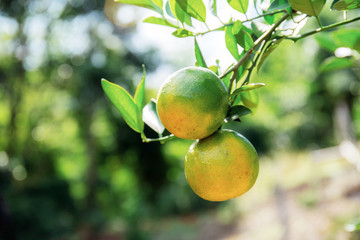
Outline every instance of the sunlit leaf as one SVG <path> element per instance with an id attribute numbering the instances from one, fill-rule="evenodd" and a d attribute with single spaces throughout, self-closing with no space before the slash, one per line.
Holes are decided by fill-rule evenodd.
<path id="1" fill-rule="evenodd" d="M 209 66 L 208 68 L 212 71 L 217 75 L 219 74 L 219 67 L 217 66 Z"/>
<path id="2" fill-rule="evenodd" d="M 233 34 L 235 38 L 237 43 L 247 51 L 252 47 L 254 43 L 252 38 L 251 36 L 245 29 L 240 21 L 236 21 L 233 26 L 232 30 L 232 34 Z"/>
<path id="3" fill-rule="evenodd" d="M 249 0 L 227 0 L 227 1 L 231 7 L 240 12 L 245 14 L 246 13 L 248 8 Z"/>
<path id="4" fill-rule="evenodd" d="M 324 48 L 330 51 L 331 52 L 333 52 L 339 47 L 337 43 L 336 44 L 334 37 L 333 39 L 333 34 L 328 32 L 325 32 L 315 35 L 315 38 L 319 45 Z"/>
<path id="5" fill-rule="evenodd" d="M 211 11 L 214 16 L 217 16 L 217 0 L 210 0 L 210 5 Z"/>
<path id="6" fill-rule="evenodd" d="M 252 112 L 255 112 L 258 106 L 259 101 L 259 97 L 257 91 L 245 91 L 238 95 L 239 100 L 240 98 L 240 103 L 242 103 L 245 107 L 249 108 Z"/>
<path id="7" fill-rule="evenodd" d="M 243 92 L 246 91 L 248 91 L 260 88 L 260 87 L 264 87 L 266 85 L 263 83 L 253 83 L 249 84 L 242 86 L 234 91 L 232 93 L 230 96 L 231 97 L 238 95 Z"/>
<path id="8" fill-rule="evenodd" d="M 206 18 L 206 9 L 204 4 L 202 0 L 176 0 L 176 1 L 187 14 L 196 19 L 202 22 L 205 22 Z"/>
<path id="9" fill-rule="evenodd" d="M 151 0 L 153 3 L 161 9 L 162 9 L 163 5 L 163 0 Z"/>
<path id="10" fill-rule="evenodd" d="M 346 58 L 328 57 L 330 58 L 325 59 L 325 61 L 321 64 L 320 69 L 320 71 L 325 72 L 327 72 L 337 70 L 344 69 L 352 67 L 354 63 L 352 59 Z"/>
<path id="11" fill-rule="evenodd" d="M 164 132 L 165 128 L 160 120 L 160 119 L 157 113 L 156 107 L 156 103 L 155 99 L 151 99 L 151 100 L 143 109 L 143 121 L 151 128 L 159 134 L 161 134 Z"/>
<path id="12" fill-rule="evenodd" d="M 347 10 L 351 10 L 355 9 L 360 8 L 360 0 L 334 0 L 331 6 L 331 9 L 341 11 Z"/>
<path id="13" fill-rule="evenodd" d="M 324 5 L 326 2 L 326 0 L 289 0 L 290 6 L 297 11 L 307 14 L 311 16 L 318 16 L 324 6 Z"/>
<path id="14" fill-rule="evenodd" d="M 141 119 L 141 114 L 134 100 L 126 90 L 120 86 L 110 82 L 104 79 L 101 80 L 102 87 L 104 91 L 110 100 L 118 110 L 121 114 L 127 124 L 135 131 L 141 133 L 143 130 L 144 125 Z"/>
<path id="15" fill-rule="evenodd" d="M 175 36 L 181 38 L 192 36 L 193 36 L 195 35 L 191 32 L 185 29 L 177 29 L 176 31 L 172 33 Z"/>
<path id="16" fill-rule="evenodd" d="M 334 32 L 333 33 L 333 37 L 335 41 L 339 47 L 347 47 L 355 50 L 360 51 L 360 29 L 341 29 Z"/>
<path id="17" fill-rule="evenodd" d="M 289 2 L 287 1 L 289 0 L 274 0 L 271 4 L 269 8 L 266 10 L 269 12 L 277 10 L 284 10 L 290 6 Z"/>
<path id="18" fill-rule="evenodd" d="M 171 23 L 163 18 L 160 18 L 152 16 L 147 18 L 142 22 L 155 24 L 167 26 L 175 28 L 177 28 L 179 27 Z"/>
<path id="19" fill-rule="evenodd" d="M 143 73 L 142 78 L 138 86 L 137 87 L 134 97 L 134 100 L 139 109 L 140 113 L 141 113 L 143 108 L 145 104 L 145 82 L 146 72 L 144 64 L 142 67 L 143 69 Z"/>
<path id="20" fill-rule="evenodd" d="M 134 5 L 141 7 L 147 8 L 155 11 L 161 14 L 162 14 L 162 8 L 158 5 L 160 1 L 158 0 L 152 0 L 154 1 L 148 0 L 115 0 L 115 2 L 117 2 Z"/>
<path id="21" fill-rule="evenodd" d="M 207 65 L 204 59 L 200 49 L 197 41 L 195 37 L 194 43 L 195 45 L 195 54 L 196 60 L 199 65 L 200 66 L 206 68 L 207 68 Z"/>
<path id="22" fill-rule="evenodd" d="M 267 42 L 261 53 L 259 60 L 258 67 L 257 65 L 257 70 L 259 71 L 262 65 L 266 59 L 280 44 L 283 40 L 284 39 L 282 39 L 275 41 Z"/>
<path id="23" fill-rule="evenodd" d="M 175 0 L 169 0 L 170 8 L 173 14 L 181 23 L 185 23 L 190 26 L 192 26 L 191 19 L 190 15 L 184 11 L 177 1 Z"/>
<path id="24" fill-rule="evenodd" d="M 173 18 L 176 18 L 172 12 L 171 10 L 169 1 L 166 1 L 165 8 L 165 10 L 168 15 Z"/>
<path id="25" fill-rule="evenodd" d="M 241 105 L 237 105 L 230 108 L 225 119 L 225 122 L 228 122 L 233 121 L 240 118 L 241 117 L 248 114 L 250 114 L 253 112 L 250 109 L 246 107 Z"/>
<path id="26" fill-rule="evenodd" d="M 233 25 L 230 25 L 225 28 L 225 40 L 226 46 L 229 51 L 233 57 L 237 60 L 241 59 L 239 53 L 236 39 L 232 32 Z"/>
<path id="27" fill-rule="evenodd" d="M 252 21 L 251 23 L 251 27 L 254 33 L 257 37 L 259 37 L 265 33 L 271 26 L 267 24 L 257 21 Z"/>
<path id="28" fill-rule="evenodd" d="M 268 15 L 264 16 L 265 21 L 269 24 L 271 25 L 277 21 L 282 17 L 284 13 L 282 12 L 278 13 L 272 15 Z"/>

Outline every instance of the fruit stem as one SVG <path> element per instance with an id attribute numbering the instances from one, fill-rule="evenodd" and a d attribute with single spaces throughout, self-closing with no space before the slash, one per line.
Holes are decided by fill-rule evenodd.
<path id="1" fill-rule="evenodd" d="M 176 137 L 176 136 L 172 134 L 167 136 L 156 138 L 143 138 L 142 141 L 147 143 L 152 142 L 160 141 L 161 143 L 165 143 L 165 142 L 170 140 Z"/>

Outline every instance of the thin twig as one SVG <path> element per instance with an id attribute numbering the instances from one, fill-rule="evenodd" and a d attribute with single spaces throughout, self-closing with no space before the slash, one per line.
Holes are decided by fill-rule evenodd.
<path id="1" fill-rule="evenodd" d="M 283 12 L 287 12 L 283 10 L 276 10 L 276 11 L 265 13 L 261 15 L 259 15 L 255 17 L 242 21 L 243 23 L 246 22 L 250 22 L 257 19 L 267 16 L 272 15 Z M 233 25 L 235 23 L 227 23 L 229 24 L 224 24 L 221 26 L 217 28 L 209 30 L 202 32 L 196 33 L 195 36 L 201 36 L 214 31 L 218 31 L 223 29 L 225 27 Z"/>
<path id="2" fill-rule="evenodd" d="M 295 42 L 301 39 L 315 34 L 321 32 L 333 29 L 334 28 L 347 24 L 360 20 L 360 17 L 355 17 L 355 18 L 345 21 L 333 24 L 320 28 L 317 29 L 295 37 L 285 37 L 283 38 L 291 40 Z"/>
<path id="3" fill-rule="evenodd" d="M 176 137 L 176 136 L 172 134 L 170 135 L 158 138 L 143 138 L 142 141 L 147 143 L 152 142 L 161 141 L 159 142 L 164 142 L 172 139 Z"/>
<path id="4" fill-rule="evenodd" d="M 284 16 L 271 26 L 271 28 L 270 28 L 254 42 L 253 46 L 246 52 L 245 53 L 234 66 L 230 68 L 221 75 L 220 78 L 223 78 L 231 72 L 240 67 L 247 59 L 255 49 L 257 47 L 262 43 L 262 41 L 271 36 L 274 30 L 284 21 L 289 17 L 289 14 L 287 12 Z"/>

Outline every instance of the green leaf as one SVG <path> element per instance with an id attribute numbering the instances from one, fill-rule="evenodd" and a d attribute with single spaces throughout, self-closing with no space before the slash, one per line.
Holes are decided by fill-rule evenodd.
<path id="1" fill-rule="evenodd" d="M 206 68 L 207 68 L 207 65 L 204 59 L 200 49 L 197 41 L 195 37 L 194 39 L 195 43 L 195 54 L 196 60 L 199 65 L 200 66 Z"/>
<path id="2" fill-rule="evenodd" d="M 345 227 L 345 230 L 348 232 L 359 232 L 360 230 L 360 221 L 355 221 L 355 222 L 347 224 Z M 355 234 L 354 236 L 356 236 Z"/>
<path id="3" fill-rule="evenodd" d="M 278 21 L 283 15 L 285 13 L 281 12 L 279 13 L 277 13 L 272 15 L 268 15 L 264 16 L 265 21 L 269 24 L 271 25 Z"/>
<path id="4" fill-rule="evenodd" d="M 246 31 L 241 22 L 242 21 L 236 21 L 233 26 L 232 30 L 232 34 L 233 34 L 235 38 L 237 43 L 242 47 L 243 47 L 245 51 L 247 51 L 252 47 L 254 43 L 252 38 L 250 34 Z"/>
<path id="5" fill-rule="evenodd" d="M 261 53 L 261 54 L 257 68 L 257 71 L 259 71 L 266 58 L 278 47 L 283 40 L 284 39 L 282 39 L 275 41 L 271 41 L 267 42 Z"/>
<path id="6" fill-rule="evenodd" d="M 169 0 L 170 8 L 175 17 L 182 23 L 186 23 L 187 25 L 192 26 L 190 14 L 189 16 L 182 8 L 176 0 Z"/>
<path id="7" fill-rule="evenodd" d="M 166 1 L 165 8 L 165 10 L 168 15 L 173 18 L 176 18 L 172 12 L 171 10 L 169 1 Z"/>
<path id="8" fill-rule="evenodd" d="M 237 60 L 241 59 L 239 53 L 236 39 L 232 32 L 233 27 L 234 26 L 230 25 L 225 28 L 225 43 L 227 48 L 233 57 Z"/>
<path id="9" fill-rule="evenodd" d="M 244 106 L 248 108 L 253 112 L 255 112 L 258 106 L 259 101 L 259 97 L 257 91 L 244 91 L 239 95 L 240 99 L 240 101 Z"/>
<path id="10" fill-rule="evenodd" d="M 324 48 L 333 53 L 339 46 L 338 45 L 335 41 L 334 37 L 333 39 L 333 34 L 328 32 L 325 32 L 315 35 L 315 38 L 319 45 Z"/>
<path id="11" fill-rule="evenodd" d="M 143 71 L 143 75 L 141 80 L 138 86 L 137 87 L 134 97 L 134 100 L 139 109 L 140 113 L 141 113 L 143 108 L 145 104 L 145 82 L 146 72 L 145 67 L 146 66 L 142 65 Z"/>
<path id="12" fill-rule="evenodd" d="M 289 0 L 276 0 L 272 2 L 270 6 L 267 10 L 267 12 L 269 12 L 279 10 L 284 10 L 290 6 L 290 5 L 288 1 Z"/>
<path id="13" fill-rule="evenodd" d="M 334 0 L 331 6 L 331 9 L 334 10 L 343 11 L 347 10 L 351 10 L 355 9 L 360 8 L 360 1 L 358 0 Z"/>
<path id="14" fill-rule="evenodd" d="M 231 93 L 230 97 L 233 97 L 240 94 L 245 91 L 248 91 L 260 88 L 260 87 L 264 87 L 266 85 L 263 83 L 253 83 L 249 84 L 242 86 Z"/>
<path id="15" fill-rule="evenodd" d="M 344 69 L 352 67 L 354 63 L 352 59 L 348 58 L 340 58 L 334 57 L 330 57 L 326 59 L 325 60 L 321 65 L 320 67 L 320 71 L 324 72 L 328 72 L 336 70 Z"/>
<path id="16" fill-rule="evenodd" d="M 210 0 L 210 5 L 211 11 L 214 16 L 217 16 L 217 0 Z"/>
<path id="17" fill-rule="evenodd" d="M 244 14 L 246 13 L 248 8 L 249 0 L 227 0 L 227 1 L 231 7 L 240 12 Z"/>
<path id="18" fill-rule="evenodd" d="M 304 13 L 311 16 L 318 16 L 321 11 L 323 7 L 326 2 L 326 0 L 289 0 L 290 6 L 297 11 Z"/>
<path id="19" fill-rule="evenodd" d="M 151 128 L 156 132 L 159 134 L 161 134 L 164 132 L 165 128 L 160 120 L 160 119 L 157 113 L 156 106 L 156 101 L 155 99 L 151 99 L 151 100 L 143 109 L 143 121 Z"/>
<path id="20" fill-rule="evenodd" d="M 265 33 L 271 26 L 267 24 L 257 21 L 252 21 L 251 23 L 251 27 L 256 37 L 259 37 Z"/>
<path id="21" fill-rule="evenodd" d="M 178 29 L 172 33 L 175 37 L 182 38 L 192 36 L 193 36 L 195 35 L 191 32 L 185 29 Z"/>
<path id="22" fill-rule="evenodd" d="M 248 108 L 244 106 L 240 105 L 238 105 L 230 108 L 225 119 L 225 122 L 228 122 L 236 120 L 245 115 L 250 114 L 253 112 Z"/>
<path id="23" fill-rule="evenodd" d="M 141 119 L 141 114 L 134 100 L 126 90 L 120 86 L 110 82 L 105 79 L 101 80 L 102 87 L 104 91 L 110 100 L 118 110 L 121 114 L 127 124 L 135 131 L 141 133 L 143 130 L 144 125 Z"/>
<path id="24" fill-rule="evenodd" d="M 147 8 L 155 11 L 161 14 L 163 13 L 162 8 L 157 4 L 159 4 L 159 0 L 152 0 L 154 1 L 148 0 L 115 0 L 115 2 L 119 2 L 121 3 L 135 5 L 141 7 Z"/>
<path id="25" fill-rule="evenodd" d="M 360 29 L 341 29 L 333 33 L 333 37 L 335 41 L 339 47 L 347 47 L 356 50 L 360 52 Z"/>
<path id="26" fill-rule="evenodd" d="M 176 1 L 185 12 L 192 17 L 202 22 L 205 22 L 206 20 L 206 9 L 204 4 L 202 0 L 176 0 Z"/>
<path id="27" fill-rule="evenodd" d="M 217 75 L 219 74 L 219 67 L 217 66 L 212 65 L 214 66 L 209 66 L 208 69 L 212 71 Z"/>
<path id="28" fill-rule="evenodd" d="M 153 3 L 161 9 L 163 8 L 163 0 L 151 0 L 152 2 Z"/>
<path id="29" fill-rule="evenodd" d="M 171 23 L 170 22 L 163 18 L 160 18 L 152 16 L 147 18 L 142 22 L 155 24 L 167 26 L 175 28 L 177 28 L 179 27 Z"/>

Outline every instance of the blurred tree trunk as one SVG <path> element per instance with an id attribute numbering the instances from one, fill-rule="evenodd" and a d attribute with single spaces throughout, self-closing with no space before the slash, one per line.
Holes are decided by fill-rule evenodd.
<path id="1" fill-rule="evenodd" d="M 337 135 L 340 142 L 340 154 L 347 160 L 351 163 L 355 165 L 358 171 L 360 171 L 360 153 L 357 142 L 356 135 L 352 119 L 352 108 L 354 100 L 354 96 L 348 93 L 346 99 L 338 102 L 335 107 L 334 114 L 334 124 Z"/>

